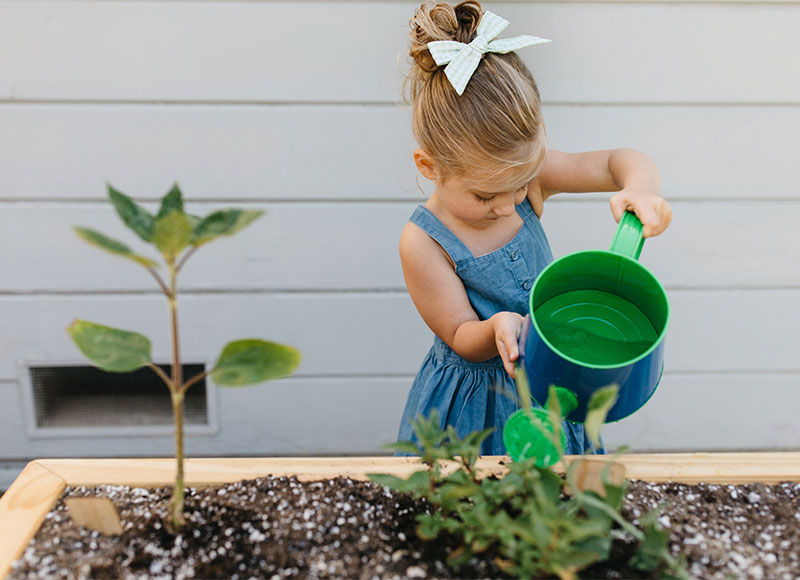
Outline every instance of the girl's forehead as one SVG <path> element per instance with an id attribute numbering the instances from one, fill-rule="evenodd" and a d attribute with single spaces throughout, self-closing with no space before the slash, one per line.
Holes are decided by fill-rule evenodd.
<path id="1" fill-rule="evenodd" d="M 536 175 L 538 167 L 515 167 L 500 171 L 489 172 L 489 171 L 476 173 L 468 176 L 462 176 L 461 179 L 463 185 L 470 188 L 488 193 L 501 193 L 520 188 L 530 182 Z"/>
<path id="2" fill-rule="evenodd" d="M 547 149 L 545 141 L 538 141 L 528 145 L 528 148 L 517 157 L 525 160 L 515 164 L 506 164 L 489 161 L 483 164 L 475 164 L 470 171 L 460 177 L 464 185 L 487 192 L 500 192 L 517 189 L 525 185 L 534 179 L 543 166 Z"/>

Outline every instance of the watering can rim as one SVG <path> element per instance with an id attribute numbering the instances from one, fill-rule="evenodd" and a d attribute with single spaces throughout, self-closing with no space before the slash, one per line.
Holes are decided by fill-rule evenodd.
<path id="1" fill-rule="evenodd" d="M 641 223 L 633 212 L 627 211 L 619 223 L 610 250 L 583 250 L 569 254 L 551 262 L 538 274 L 529 294 L 528 307 L 529 311 L 526 318 L 534 327 L 538 335 L 551 350 L 570 363 L 586 368 L 602 370 L 607 369 L 616 369 L 630 366 L 647 357 L 659 347 L 664 340 L 671 316 L 671 311 L 664 287 L 656 277 L 643 265 L 636 259 L 640 255 L 644 241 Z M 565 354 L 551 343 L 542 332 L 533 314 L 534 310 L 533 303 L 534 294 L 548 271 L 558 264 L 578 256 L 582 256 L 596 254 L 604 256 L 612 256 L 616 259 L 627 261 L 633 264 L 649 277 L 664 297 L 666 313 L 663 326 L 656 339 L 647 350 L 635 357 L 621 363 L 607 364 L 586 363 L 575 359 Z M 628 233 L 628 238 L 620 245 L 622 232 Z M 630 237 L 630 230 L 635 230 L 638 234 Z M 526 335 L 524 328 L 520 334 L 524 339 Z M 524 342 L 519 350 L 523 351 Z"/>

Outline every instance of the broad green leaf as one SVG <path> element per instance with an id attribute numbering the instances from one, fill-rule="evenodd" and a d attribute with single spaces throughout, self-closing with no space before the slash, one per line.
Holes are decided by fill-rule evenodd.
<path id="1" fill-rule="evenodd" d="M 222 386 L 240 386 L 257 383 L 290 375 L 300 362 L 301 356 L 297 350 L 289 346 L 257 339 L 246 339 L 230 342 L 225 346 L 211 375 L 216 384 Z"/>
<path id="2" fill-rule="evenodd" d="M 161 218 L 167 216 L 171 211 L 176 210 L 182 213 L 184 212 L 183 200 L 181 192 L 176 182 L 168 193 L 162 198 L 159 212 L 156 218 Z"/>
<path id="3" fill-rule="evenodd" d="M 203 218 L 190 214 L 186 214 L 189 219 L 192 226 L 193 230 L 194 231 L 199 223 L 201 222 Z M 194 233 L 193 236 L 194 238 Z"/>
<path id="4" fill-rule="evenodd" d="M 468 434 L 463 440 L 464 446 L 474 446 L 479 447 L 482 442 L 492 434 L 496 429 L 492 427 L 479 431 L 474 431 Z"/>
<path id="5" fill-rule="evenodd" d="M 129 197 L 116 190 L 108 183 L 108 189 L 109 197 L 122 221 L 142 239 L 148 243 L 152 241 L 154 222 L 154 216 L 136 203 Z"/>
<path id="6" fill-rule="evenodd" d="M 406 480 L 390 474 L 367 474 L 370 480 L 380 485 L 386 486 L 396 491 L 413 493 L 419 496 L 424 496 L 429 492 L 430 484 L 430 472 L 427 470 L 422 470 L 412 473 Z"/>
<path id="7" fill-rule="evenodd" d="M 153 237 L 153 242 L 168 260 L 173 259 L 184 249 L 190 245 L 192 239 L 193 231 L 191 223 L 188 217 L 182 211 L 174 210 L 163 217 L 159 217 L 155 222 Z"/>
<path id="8" fill-rule="evenodd" d="M 418 521 L 419 521 L 416 531 L 418 537 L 423 540 L 433 540 L 437 537 L 444 526 L 443 518 L 440 512 L 435 512 L 429 515 L 425 514 L 420 516 Z"/>
<path id="9" fill-rule="evenodd" d="M 649 511 L 643 516 L 640 521 L 644 536 L 638 547 L 636 554 L 629 560 L 629 564 L 634 568 L 639 570 L 650 571 L 656 570 L 664 565 L 664 555 L 669 553 L 669 533 L 658 523 L 659 509 Z"/>
<path id="10" fill-rule="evenodd" d="M 618 385 L 610 385 L 599 389 L 593 393 L 588 403 L 585 424 L 585 430 L 588 437 L 595 447 L 600 447 L 600 429 L 604 423 L 607 415 L 610 410 L 616 402 L 618 389 Z"/>
<path id="11" fill-rule="evenodd" d="M 247 210 L 230 209 L 215 211 L 204 218 L 195 227 L 192 243 L 196 246 L 200 246 L 211 241 L 220 236 L 229 236 L 234 234 L 265 213 L 264 211 L 256 210 Z"/>
<path id="12" fill-rule="evenodd" d="M 599 561 L 608 560 L 612 542 L 610 537 L 601 537 L 595 536 L 578 543 L 569 550 L 569 565 L 577 571 Z"/>
<path id="13" fill-rule="evenodd" d="M 447 437 L 447 432 L 443 429 L 437 411 L 434 407 L 427 418 L 420 414 L 412 421 L 412 429 L 422 447 L 427 449 L 440 446 Z"/>
<path id="14" fill-rule="evenodd" d="M 417 495 L 427 497 L 430 495 L 431 479 L 431 471 L 424 469 L 415 472 L 410 475 L 406 481 L 406 490 Z"/>
<path id="15" fill-rule="evenodd" d="M 467 563 L 473 556 L 472 551 L 466 546 L 460 546 L 447 555 L 447 562 L 451 567 L 458 568 Z"/>
<path id="16" fill-rule="evenodd" d="M 563 479 L 553 471 L 547 468 L 537 468 L 540 476 L 539 480 L 542 486 L 541 488 L 544 492 L 549 502 L 555 504 L 559 499 L 564 483 Z"/>
<path id="17" fill-rule="evenodd" d="M 601 476 L 606 494 L 605 500 L 607 504 L 613 507 L 614 509 L 619 510 L 621 507 L 625 491 L 623 486 L 618 485 L 608 482 L 608 478 L 606 470 L 604 470 Z"/>
<path id="18" fill-rule="evenodd" d="M 85 356 L 93 362 L 100 369 L 113 372 L 130 372 L 150 363 L 151 358 L 150 354 L 151 346 L 149 339 L 138 333 L 113 328 L 82 320 L 76 320 L 66 329 L 71 337 Z"/>
<path id="19" fill-rule="evenodd" d="M 93 245 L 113 254 L 128 258 L 146 267 L 157 267 L 158 263 L 148 258 L 134 253 L 129 247 L 122 243 L 106 236 L 98 232 L 87 228 L 75 227 L 74 229 L 80 238 Z"/>
<path id="20" fill-rule="evenodd" d="M 384 486 L 397 491 L 405 491 L 407 486 L 405 480 L 396 476 L 388 474 L 371 474 L 371 473 L 366 476 L 376 484 Z"/>
<path id="21" fill-rule="evenodd" d="M 449 484 L 450 483 L 443 485 L 439 492 L 439 496 L 444 504 L 448 504 L 453 502 L 462 500 L 475 493 L 476 485 L 465 485 Z"/>

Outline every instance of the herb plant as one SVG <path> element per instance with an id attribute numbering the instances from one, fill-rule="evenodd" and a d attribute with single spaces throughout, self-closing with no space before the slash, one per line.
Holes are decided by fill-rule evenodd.
<path id="1" fill-rule="evenodd" d="M 563 478 L 550 467 L 538 467 L 534 457 L 508 463 L 508 473 L 501 478 L 492 476 L 482 477 L 476 468 L 481 443 L 493 429 L 474 432 L 461 439 L 450 425 L 442 429 L 435 409 L 428 418 L 419 417 L 412 423 L 417 442 L 405 441 L 389 445 L 393 449 L 418 455 L 427 467 L 404 479 L 385 474 L 370 474 L 372 481 L 401 492 L 407 492 L 430 503 L 428 512 L 417 516 L 417 534 L 422 540 L 448 539 L 459 546 L 449 553 L 447 563 L 457 569 L 478 554 L 489 554 L 502 571 L 514 577 L 529 578 L 556 575 L 563 580 L 576 579 L 580 570 L 609 558 L 613 536 L 623 536 L 638 542 L 638 551 L 628 564 L 635 568 L 686 577 L 684 569 L 668 551 L 668 535 L 657 522 L 657 511 L 642 517 L 642 531 L 626 520 L 619 514 L 626 488 L 603 480 L 605 494 L 580 490 L 573 480 L 573 472 L 578 463 L 571 463 Z M 597 437 L 596 427 L 602 422 L 615 397 L 616 387 L 605 389 L 590 402 L 589 407 L 593 438 Z M 555 431 L 545 431 L 560 449 L 561 402 L 570 399 L 552 387 L 546 408 Z"/>
<path id="2" fill-rule="evenodd" d="M 158 213 L 153 215 L 130 198 L 108 185 L 109 199 L 123 222 L 145 242 L 154 246 L 162 256 L 166 271 L 166 280 L 157 272 L 158 262 L 135 252 L 124 244 L 89 228 L 75 227 L 76 234 L 91 244 L 115 255 L 129 259 L 143 267 L 153 276 L 167 299 L 169 308 L 172 351 L 171 377 L 151 360 L 151 345 L 149 339 L 139 333 L 117 329 L 82 320 L 75 320 L 68 328 L 68 332 L 81 351 L 98 368 L 112 372 L 130 372 L 144 366 L 150 367 L 163 381 L 170 391 L 175 429 L 176 457 L 176 476 L 166 524 L 175 533 L 184 525 L 183 507 L 184 501 L 183 404 L 186 390 L 209 375 L 219 386 L 241 386 L 286 376 L 292 373 L 300 361 L 300 353 L 292 347 L 258 339 L 236 340 L 225 345 L 214 367 L 188 379 L 182 376 L 178 326 L 178 297 L 177 276 L 189 258 L 202 246 L 222 236 L 231 236 L 261 216 L 263 211 L 228 209 L 215 211 L 202 218 L 185 212 L 182 194 L 177 184 L 161 199 Z"/>

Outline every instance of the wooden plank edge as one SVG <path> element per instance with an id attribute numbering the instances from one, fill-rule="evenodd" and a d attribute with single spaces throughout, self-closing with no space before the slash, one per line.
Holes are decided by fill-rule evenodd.
<path id="1" fill-rule="evenodd" d="M 37 462 L 32 460 L 23 470 L 11 486 L 0 499 L 0 578 L 5 578 L 14 562 L 23 554 L 28 544 L 38 530 L 41 524 L 63 493 L 67 483 L 62 478 Z"/>
<path id="2" fill-rule="evenodd" d="M 617 461 L 625 466 L 628 479 L 640 479 L 657 482 L 670 481 L 685 483 L 746 483 L 750 482 L 777 483 L 787 481 L 800 482 L 800 452 L 743 452 L 739 453 L 696 453 L 632 454 L 600 456 L 567 456 L 567 463 L 581 457 L 594 461 Z M 340 476 L 364 481 L 369 473 L 389 473 L 399 476 L 406 476 L 423 467 L 417 458 L 381 456 L 369 457 L 203 458 L 186 459 L 185 485 L 190 486 L 210 486 L 259 477 L 293 475 L 303 481 Z M 94 486 L 104 484 L 136 486 L 163 486 L 172 484 L 174 476 L 174 459 L 164 458 L 141 459 L 57 459 L 39 460 L 40 464 L 60 476 L 69 486 Z M 503 463 L 510 460 L 504 456 L 483 456 L 476 465 L 484 472 L 501 474 L 505 470 Z"/>
<path id="3" fill-rule="evenodd" d="M 702 483 L 713 484 L 734 484 L 755 483 L 776 484 L 784 482 L 800 482 L 800 452 L 726 452 L 722 453 L 627 454 L 618 456 L 587 456 L 588 461 L 605 461 L 612 457 L 626 467 L 626 479 L 632 480 L 636 479 L 654 482 L 672 482 L 690 484 Z"/>

